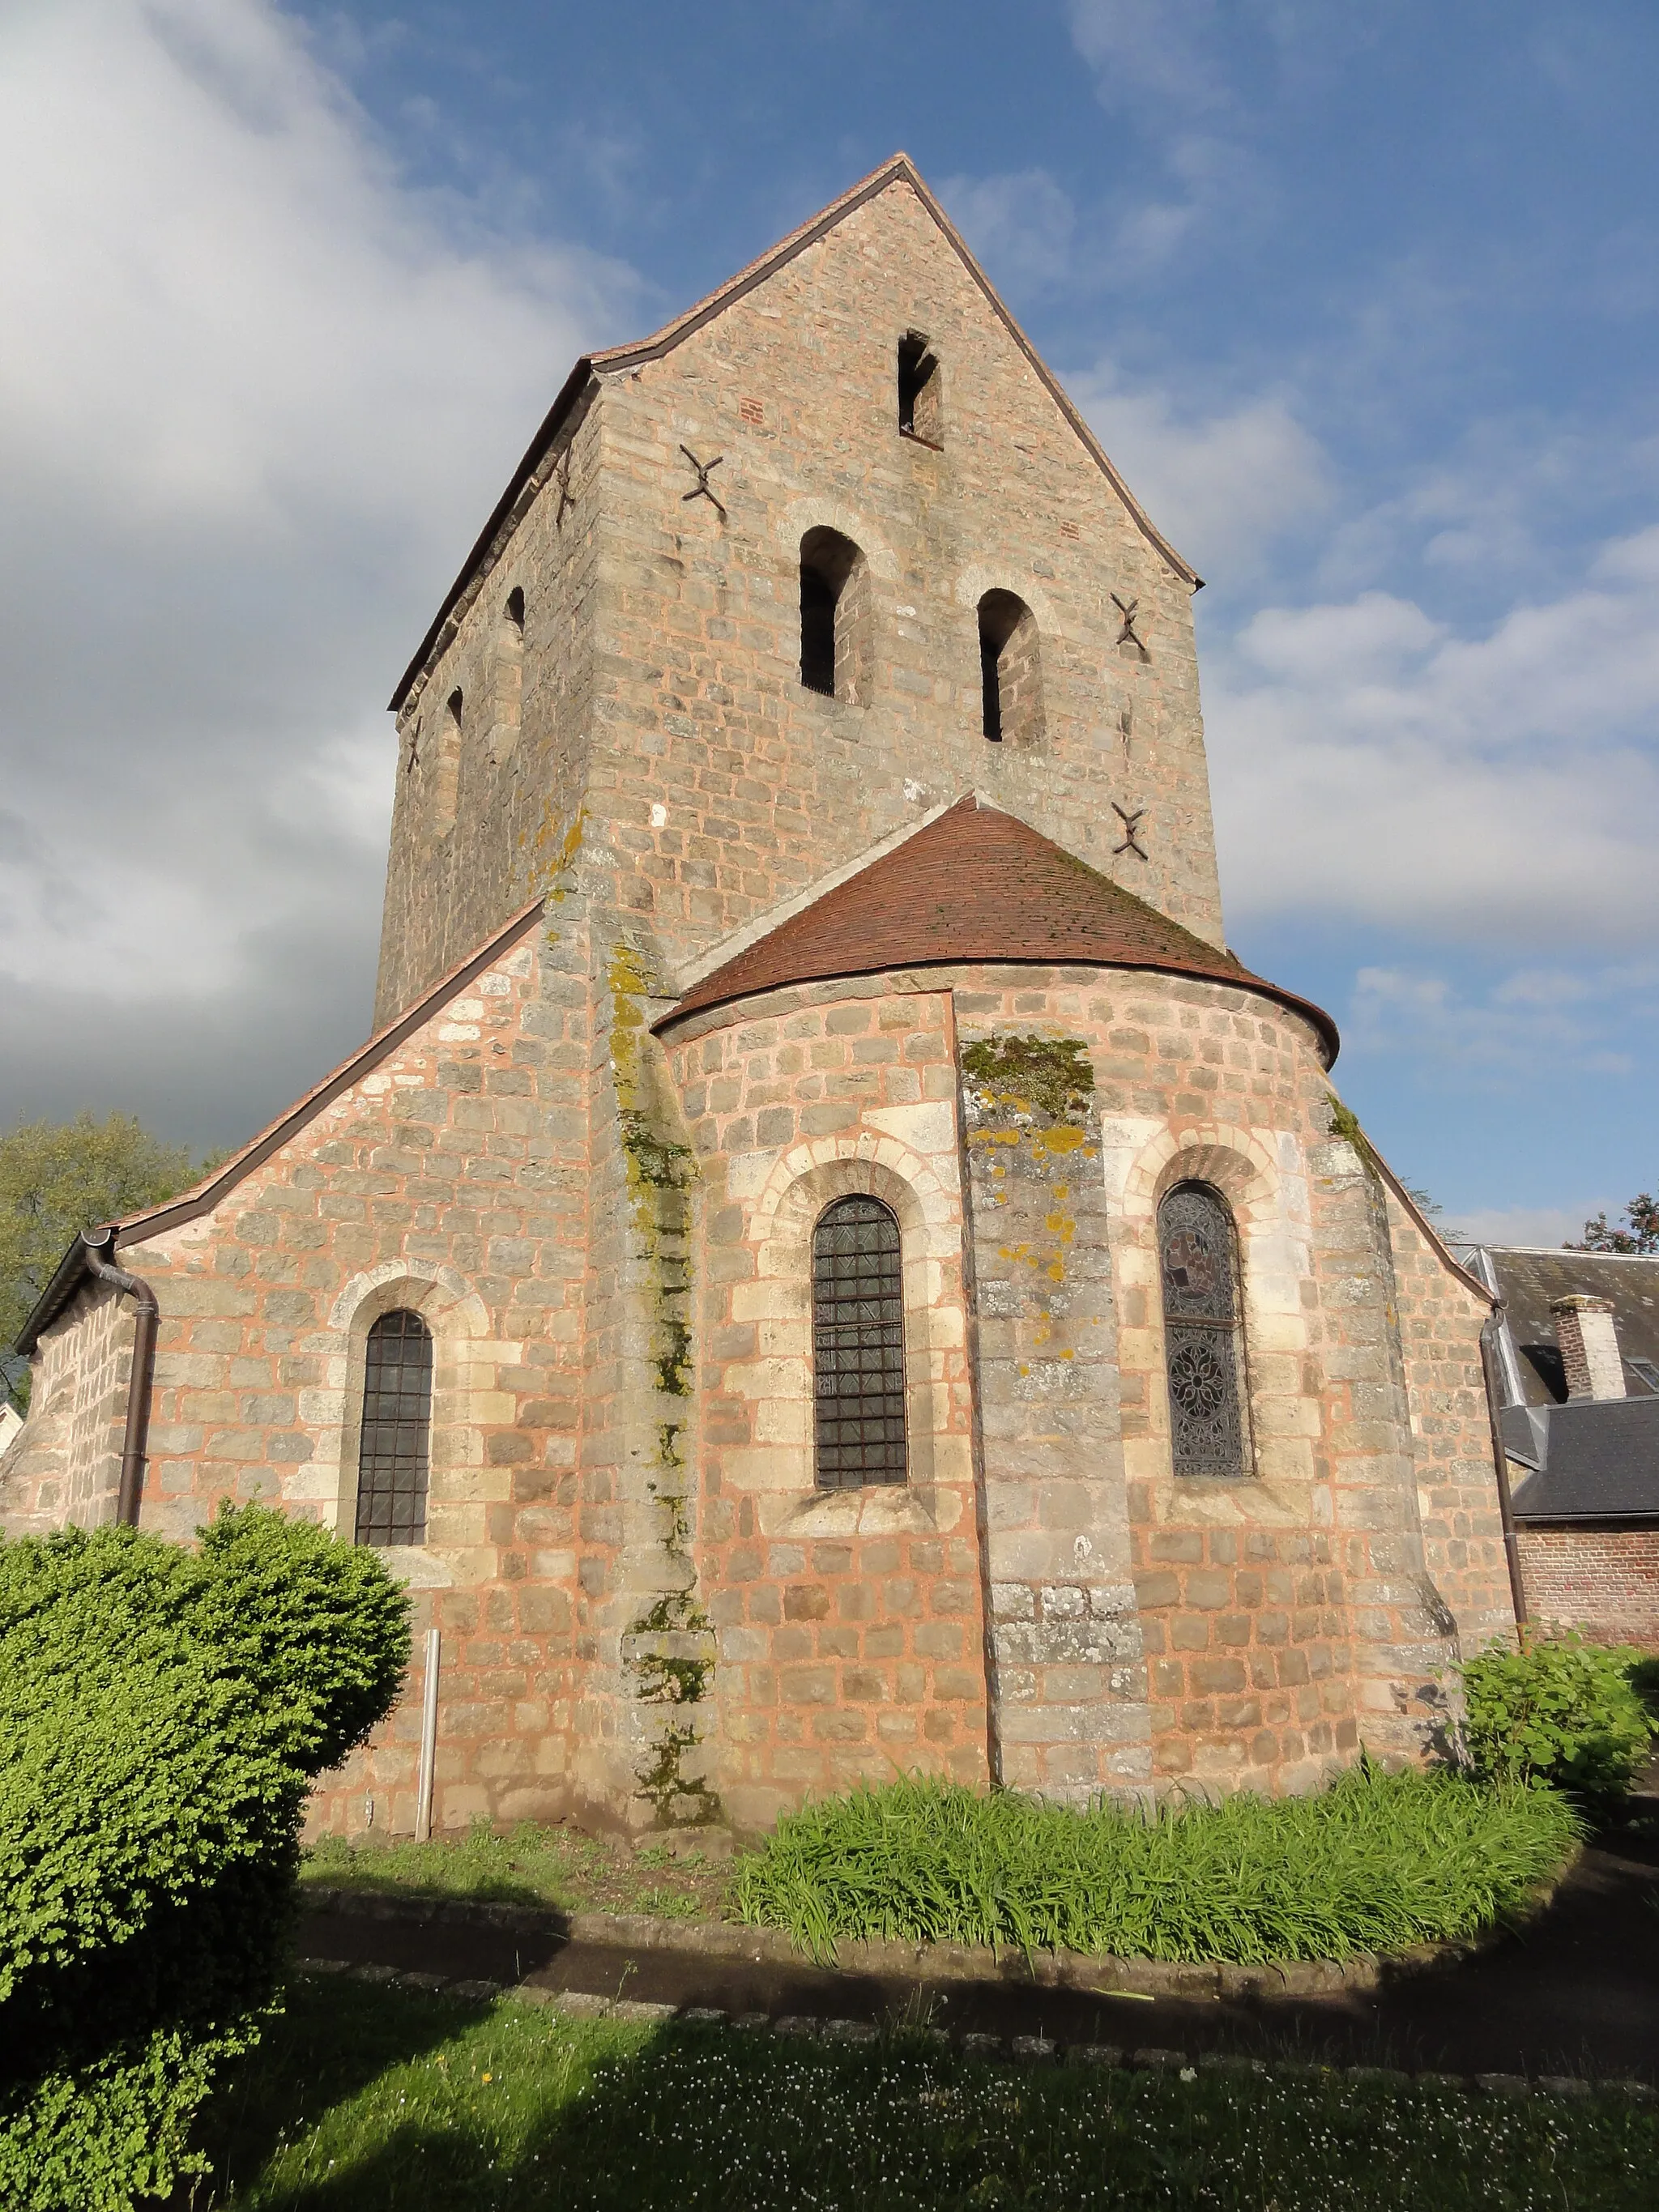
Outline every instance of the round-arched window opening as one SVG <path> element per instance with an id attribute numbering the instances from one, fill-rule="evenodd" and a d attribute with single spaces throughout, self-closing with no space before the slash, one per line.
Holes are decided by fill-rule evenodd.
<path id="1" fill-rule="evenodd" d="M 1224 1198 L 1210 1186 L 1194 1182 L 1176 1185 L 1158 1207 L 1158 1228 L 1173 1469 L 1176 1476 L 1237 1480 L 1249 1475 L 1251 1457 L 1238 1283 L 1237 1246 L 1233 1217 Z"/>
<path id="2" fill-rule="evenodd" d="M 898 1221 L 888 1206 L 861 1194 L 835 1200 L 819 1215 L 812 1238 L 812 1308 L 816 1480 L 819 1487 L 835 1489 L 905 1482 L 908 1474 L 901 1239 Z"/>
<path id="3" fill-rule="evenodd" d="M 366 1344 L 362 1413 L 360 1434 L 356 1541 L 380 1547 L 422 1544 L 425 1539 L 429 1472 L 433 1356 L 433 1337 L 419 1314 L 400 1308 L 380 1316 L 371 1327 Z"/>

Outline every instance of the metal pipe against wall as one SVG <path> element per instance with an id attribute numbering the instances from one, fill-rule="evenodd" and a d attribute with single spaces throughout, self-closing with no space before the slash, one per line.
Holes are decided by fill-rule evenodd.
<path id="1" fill-rule="evenodd" d="M 1508 1474 L 1508 1459 L 1502 1433 L 1496 1335 L 1504 1318 L 1501 1303 L 1481 1330 L 1480 1340 L 1487 1401 L 1502 1531 L 1518 1636 L 1523 1645 L 1529 1618 L 1526 1601 Z"/>
<path id="2" fill-rule="evenodd" d="M 102 1255 L 113 1249 L 115 1232 L 112 1226 L 82 1231 L 82 1240 L 91 1273 L 135 1299 L 135 1333 L 128 1388 L 125 1428 L 116 1510 L 118 1525 L 137 1526 L 145 1462 L 145 1449 L 153 1390 L 154 1364 L 159 1307 L 154 1291 L 146 1282 L 117 1266 Z"/>
<path id="3" fill-rule="evenodd" d="M 441 1645 L 441 1632 L 435 1627 L 427 1631 L 425 1673 L 415 1835 L 420 1842 L 430 1838 L 434 1781 Z"/>

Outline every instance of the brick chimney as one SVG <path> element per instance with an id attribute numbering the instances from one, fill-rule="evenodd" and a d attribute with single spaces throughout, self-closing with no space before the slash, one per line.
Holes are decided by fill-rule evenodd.
<path id="1" fill-rule="evenodd" d="M 1624 1371 L 1614 1326 L 1612 1301 L 1585 1294 L 1571 1294 L 1552 1303 L 1570 1401 L 1623 1399 L 1626 1395 Z"/>

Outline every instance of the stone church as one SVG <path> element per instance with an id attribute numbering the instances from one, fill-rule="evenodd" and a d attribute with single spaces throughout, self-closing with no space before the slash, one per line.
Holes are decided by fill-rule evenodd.
<path id="1" fill-rule="evenodd" d="M 1186 1788 L 1306 1790 L 1358 1755 L 1416 1756 L 1443 1723 L 1458 1656 L 1514 1630 L 1503 1486 L 1482 1368 L 1492 1296 L 1455 1261 L 1332 1091 L 1333 1022 L 1227 950 L 1218 884 L 1190 604 L 1200 580 L 1148 518 L 902 155 L 659 333 L 577 362 L 396 688 L 397 783 L 374 1038 L 194 1192 L 76 1241 L 28 1322 L 34 1410 L 0 1465 L 0 1508 L 11 1531 L 118 1517 L 182 1539 L 226 1498 L 268 1499 L 376 1547 L 415 1592 L 418 1634 L 406 1703 L 318 1797 L 322 1826 L 408 1832 L 416 1824 L 428 1655 L 435 1649 L 433 1821 L 571 1817 L 617 1828 L 760 1827 L 808 1795 L 918 1768 L 1079 1800 Z"/>

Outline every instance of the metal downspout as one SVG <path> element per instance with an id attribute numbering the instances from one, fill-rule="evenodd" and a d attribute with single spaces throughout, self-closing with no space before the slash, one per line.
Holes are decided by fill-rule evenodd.
<path id="1" fill-rule="evenodd" d="M 1496 1335 L 1503 1322 L 1504 1309 L 1501 1299 L 1481 1330 L 1480 1340 L 1503 1536 L 1517 1632 L 1523 1644 L 1529 1618 L 1523 1587 L 1508 1474 L 1508 1461 L 1501 1429 Z"/>
<path id="2" fill-rule="evenodd" d="M 89 1271 L 97 1278 L 134 1298 L 136 1323 L 128 1389 L 126 1419 L 116 1512 L 117 1525 L 137 1527 L 151 1401 L 159 1306 L 154 1291 L 148 1284 L 102 1255 L 114 1248 L 115 1231 L 111 1226 L 82 1232 Z"/>

